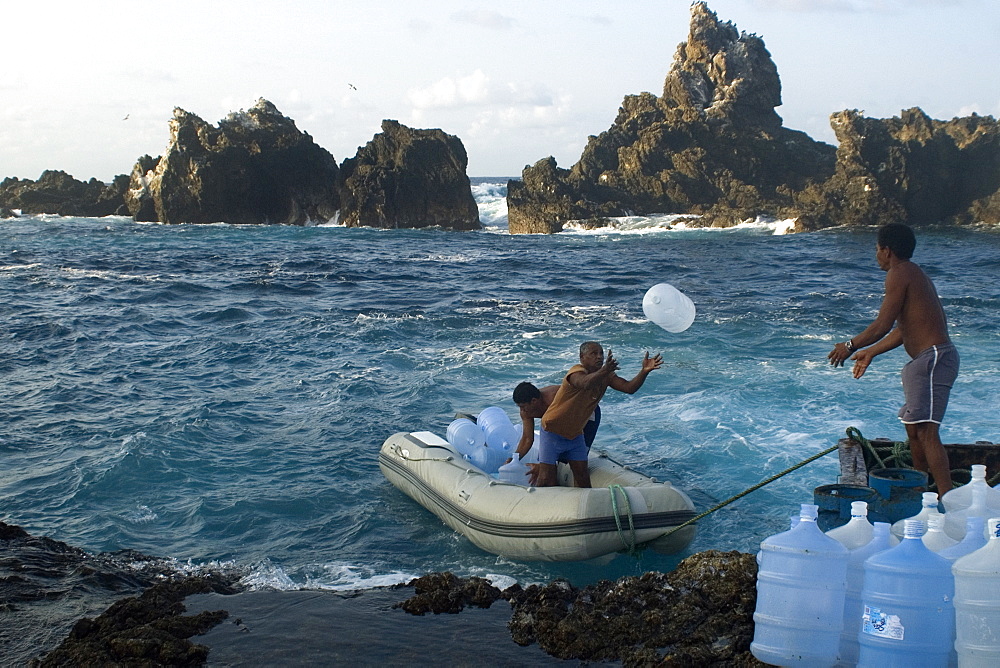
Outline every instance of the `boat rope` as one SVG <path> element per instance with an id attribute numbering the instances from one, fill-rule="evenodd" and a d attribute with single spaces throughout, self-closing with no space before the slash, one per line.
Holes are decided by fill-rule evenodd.
<path id="1" fill-rule="evenodd" d="M 909 441 L 897 441 L 893 442 L 884 440 L 877 444 L 863 436 L 859 429 L 850 426 L 846 431 L 847 437 L 860 444 L 866 454 L 865 460 L 870 470 L 876 468 L 902 468 L 913 469 L 912 456 L 909 445 Z M 968 470 L 952 468 L 950 472 L 954 488 L 966 484 L 968 477 Z M 992 487 L 1000 481 L 1000 471 L 986 482 Z"/>
<path id="2" fill-rule="evenodd" d="M 704 512 L 664 533 L 663 537 L 668 536 L 683 528 L 693 524 L 701 519 L 752 492 L 809 463 L 838 449 L 839 445 L 834 445 L 760 482 Z"/>
<path id="3" fill-rule="evenodd" d="M 635 555 L 638 551 L 636 548 L 636 537 L 633 516 L 630 501 L 626 490 L 619 484 L 613 484 L 608 487 L 610 491 L 612 508 L 619 537 L 628 554 Z M 623 496 L 629 527 L 629 533 L 627 538 L 623 531 L 622 525 L 618 510 L 617 493 L 619 493 Z"/>
<path id="4" fill-rule="evenodd" d="M 402 448 L 398 443 L 392 446 L 393 452 L 401 459 L 408 461 L 433 461 L 448 462 L 452 461 L 456 458 L 451 455 L 444 457 L 411 457 L 408 452 L 404 452 Z"/>

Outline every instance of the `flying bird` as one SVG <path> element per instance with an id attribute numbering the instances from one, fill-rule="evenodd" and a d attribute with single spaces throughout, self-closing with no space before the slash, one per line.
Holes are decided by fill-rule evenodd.
<path id="1" fill-rule="evenodd" d="M 349 88 L 356 91 L 357 89 L 353 84 L 349 83 L 347 84 Z"/>
<path id="2" fill-rule="evenodd" d="M 129 115 L 131 114 L 126 114 L 124 118 L 121 120 L 125 121 L 129 119 Z"/>

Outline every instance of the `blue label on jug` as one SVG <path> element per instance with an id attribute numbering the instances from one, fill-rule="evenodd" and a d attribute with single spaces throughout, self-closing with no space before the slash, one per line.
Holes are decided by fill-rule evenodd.
<path id="1" fill-rule="evenodd" d="M 878 609 L 866 605 L 864 608 L 862 631 L 867 634 L 883 638 L 898 640 L 903 640 L 904 634 L 904 628 L 897 615 L 888 614 Z"/>

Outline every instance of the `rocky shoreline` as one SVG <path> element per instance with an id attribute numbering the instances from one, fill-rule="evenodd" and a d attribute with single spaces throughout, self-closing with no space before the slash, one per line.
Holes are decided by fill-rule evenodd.
<path id="1" fill-rule="evenodd" d="M 461 578 L 447 572 L 427 574 L 409 583 L 380 590 L 411 622 L 394 618 L 393 625 L 408 624 L 419 634 L 423 615 L 456 614 L 468 608 L 489 608 L 502 600 L 511 607 L 506 625 L 512 649 L 536 645 L 550 657 L 589 662 L 619 662 L 625 665 L 762 666 L 749 652 L 756 599 L 756 562 L 753 555 L 736 552 L 705 551 L 687 557 L 670 573 L 651 572 L 579 588 L 564 580 L 524 587 L 516 584 L 502 591 L 483 578 Z M 238 573 L 215 572 L 191 576 L 167 572 L 129 577 L 125 568 L 121 574 L 104 573 L 103 581 L 127 577 L 135 594 L 117 599 L 100 615 L 77 620 L 61 643 L 30 662 L 35 666 L 98 665 L 102 664 L 199 666 L 211 661 L 212 642 L 225 642 L 223 634 L 212 635 L 204 645 L 200 637 L 225 621 L 234 625 L 229 634 L 252 632 L 246 622 L 226 609 L 240 609 L 241 596 L 247 596 Z M 27 591 L 44 598 L 44 582 L 22 583 L 24 550 L 44 551 L 50 555 L 69 555 L 63 565 L 67 573 L 78 573 L 95 557 L 52 539 L 32 537 L 18 527 L 0 522 L 0 540 L 9 556 L 0 563 L 6 615 L 15 615 Z M 365 604 L 360 592 L 347 597 L 329 592 L 312 592 L 316 597 L 331 596 L 325 603 L 326 614 L 350 616 Z M 202 594 L 213 594 L 206 609 L 187 615 L 187 604 Z M 315 633 L 309 641 L 325 649 L 335 648 L 340 639 Z M 284 637 L 290 654 L 304 638 Z M 254 592 L 259 595 L 281 598 L 297 592 Z M 364 614 L 392 614 L 378 606 Z M 48 585 L 64 590 L 65 581 Z M 226 648 L 230 653 L 242 650 L 238 645 Z"/>
<path id="2" fill-rule="evenodd" d="M 853 108 L 829 116 L 839 144 L 836 148 L 785 127 L 775 109 L 782 104 L 779 73 L 762 39 L 718 18 L 705 2 L 692 3 L 689 38 L 679 45 L 659 96 L 648 92 L 625 96 L 612 127 L 589 140 L 578 162 L 564 170 L 550 156 L 524 168 L 521 179 L 508 182 L 509 233 L 556 233 L 571 223 L 592 228 L 613 225 L 615 216 L 685 213 L 684 225 L 726 227 L 760 217 L 795 221 L 793 231 L 804 232 L 835 226 L 868 226 L 900 221 L 914 225 L 1000 225 L 1000 125 L 993 117 L 975 115 L 940 122 L 915 106 L 890 119 L 869 118 Z M 0 218 L 22 213 L 79 216 L 131 215 L 136 220 L 168 223 L 305 224 L 334 220 L 351 227 L 480 229 L 480 223 L 467 176 L 467 155 L 461 140 L 438 129 L 416 130 L 387 119 L 371 142 L 341 164 L 263 98 L 249 110 L 232 113 L 215 127 L 183 109 L 174 109 L 167 149 L 161 157 L 141 156 L 129 175 L 116 176 L 112 183 L 82 182 L 60 171 L 45 171 L 37 181 L 6 178 L 0 185 Z"/>

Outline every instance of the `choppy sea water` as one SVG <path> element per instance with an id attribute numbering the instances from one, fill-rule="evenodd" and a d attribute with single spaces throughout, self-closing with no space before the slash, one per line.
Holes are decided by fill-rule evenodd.
<path id="1" fill-rule="evenodd" d="M 806 466 L 700 521 L 698 538 L 679 556 L 619 556 L 609 564 L 517 563 L 481 551 L 383 480 L 376 463 L 380 444 L 398 430 L 444 431 L 454 414 L 500 405 L 516 420 L 510 392 L 518 382 L 555 383 L 576 360 L 578 343 L 594 338 L 615 352 L 626 378 L 637 372 L 644 351 L 663 353 L 665 363 L 633 397 L 609 392 L 597 445 L 625 464 L 683 488 L 701 511 L 832 445 L 853 425 L 870 437 L 904 438 L 899 422 L 901 349 L 880 357 L 861 381 L 825 363 L 831 345 L 861 331 L 878 311 L 884 276 L 874 261 L 874 229 L 781 235 L 782 223 L 758 222 L 726 230 L 672 229 L 670 216 L 624 219 L 616 229 L 521 236 L 507 235 L 504 180 L 481 180 L 474 188 L 486 229 L 480 232 L 214 225 L 151 226 L 122 218 L 87 219 L 40 216 L 0 222 L 0 425 L 0 520 L 96 553 L 128 549 L 171 559 L 178 569 L 237 568 L 251 587 L 349 589 L 401 582 L 431 570 L 492 577 L 502 585 L 568 578 L 576 585 L 672 567 L 686 554 L 707 549 L 756 550 L 820 484 L 834 482 L 839 468 L 834 454 Z M 938 228 L 920 231 L 915 259 L 936 280 L 963 363 L 942 430 L 945 442 L 1000 441 L 1000 327 L 1000 231 Z M 672 335 L 644 319 L 640 303 L 645 290 L 660 281 L 673 284 L 693 300 L 699 312 L 690 330 Z M 17 629 L 17 606 L 0 611 Z"/>

